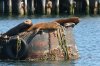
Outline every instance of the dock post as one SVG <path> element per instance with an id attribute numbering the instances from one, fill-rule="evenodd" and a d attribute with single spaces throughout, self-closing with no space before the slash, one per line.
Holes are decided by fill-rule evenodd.
<path id="1" fill-rule="evenodd" d="M 57 4 L 56 2 L 57 8 L 57 15 L 59 15 L 59 0 L 57 0 Z"/>
<path id="2" fill-rule="evenodd" d="M 12 0 L 12 14 L 14 15 L 18 15 L 19 13 L 19 0 Z"/>
<path id="3" fill-rule="evenodd" d="M 100 0 L 98 2 L 98 12 L 100 15 Z"/>
<path id="4" fill-rule="evenodd" d="M 7 15 L 11 15 L 12 11 L 12 0 L 4 0 L 4 14 Z"/>
<path id="5" fill-rule="evenodd" d="M 50 14 L 55 12 L 55 5 L 54 7 L 55 3 L 55 0 L 47 0 L 46 7 L 47 16 L 48 15 L 52 15 Z"/>
<path id="6" fill-rule="evenodd" d="M 85 8 L 83 6 L 83 0 L 76 0 L 76 5 L 75 10 L 75 14 L 83 14 L 84 10 L 81 8 Z M 86 9 L 85 10 L 86 12 Z"/>
<path id="7" fill-rule="evenodd" d="M 3 15 L 3 9 L 4 11 L 3 6 L 3 0 L 0 0 L 0 15 Z"/>
<path id="8" fill-rule="evenodd" d="M 94 15 L 96 15 L 98 11 L 98 1 L 96 0 L 94 6 L 95 4 L 94 9 Z"/>
<path id="9" fill-rule="evenodd" d="M 35 7 L 34 6 L 34 0 L 32 0 L 32 9 L 31 7 L 32 11 L 32 14 L 34 14 Z"/>
<path id="10" fill-rule="evenodd" d="M 86 12 L 89 16 L 89 7 L 90 3 L 89 5 L 89 0 L 86 0 L 86 4 L 87 4 L 86 8 Z"/>
<path id="11" fill-rule="evenodd" d="M 46 0 L 42 0 L 43 12 L 44 15 L 45 13 L 45 12 Z"/>
<path id="12" fill-rule="evenodd" d="M 35 13 L 35 14 L 39 14 L 39 15 L 44 13 L 41 11 L 43 11 L 42 8 L 43 10 L 42 5 L 42 0 L 34 0 Z"/>
<path id="13" fill-rule="evenodd" d="M 74 14 L 74 1 L 72 0 L 70 0 L 70 13 L 71 15 Z"/>
<path id="14" fill-rule="evenodd" d="M 24 2 L 24 10 L 26 16 L 27 14 L 27 0 L 22 1 Z"/>
<path id="15" fill-rule="evenodd" d="M 25 7 L 24 2 L 25 1 L 21 0 L 19 1 L 18 2 L 18 7 L 19 15 L 21 16 L 25 15 Z"/>
<path id="16" fill-rule="evenodd" d="M 9 15 L 12 15 L 12 0 L 9 0 Z"/>
<path id="17" fill-rule="evenodd" d="M 34 14 L 34 9 L 35 11 L 34 4 L 34 0 L 27 0 L 27 9 L 28 15 L 30 15 Z"/>

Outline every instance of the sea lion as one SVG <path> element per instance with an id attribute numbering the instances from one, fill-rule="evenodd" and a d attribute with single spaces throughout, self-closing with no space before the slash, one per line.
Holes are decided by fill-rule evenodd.
<path id="1" fill-rule="evenodd" d="M 49 29 L 47 30 L 52 29 L 58 29 L 60 24 L 56 22 L 49 22 L 47 23 L 41 23 L 35 24 L 31 27 L 27 30 L 29 31 L 38 29 L 43 30 Z"/>
<path id="2" fill-rule="evenodd" d="M 75 23 L 75 26 L 78 22 L 79 24 L 79 17 L 72 17 L 70 18 L 66 18 L 68 19 L 64 18 L 56 20 L 53 21 L 56 22 L 60 24 L 60 25 L 64 25 L 66 23 Z"/>
<path id="3" fill-rule="evenodd" d="M 74 17 L 70 18 L 66 19 L 66 18 L 55 20 L 51 22 L 45 23 L 41 23 L 35 24 L 27 30 L 29 31 L 37 29 L 43 29 L 41 30 L 50 29 L 58 29 L 60 25 L 64 26 L 64 24 L 69 23 L 75 23 L 75 26 L 78 22 L 79 24 L 79 18 L 78 17 Z"/>
<path id="4" fill-rule="evenodd" d="M 5 33 L 3 35 L 11 36 L 16 35 L 27 30 L 28 29 L 32 26 L 32 21 L 28 19 L 29 20 L 26 20 L 22 23 L 9 30 Z"/>

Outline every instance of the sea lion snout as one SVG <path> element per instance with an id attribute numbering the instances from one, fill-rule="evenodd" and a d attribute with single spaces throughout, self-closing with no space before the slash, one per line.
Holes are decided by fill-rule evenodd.
<path id="1" fill-rule="evenodd" d="M 25 24 L 32 25 L 32 21 L 29 19 L 28 19 L 24 21 Z"/>

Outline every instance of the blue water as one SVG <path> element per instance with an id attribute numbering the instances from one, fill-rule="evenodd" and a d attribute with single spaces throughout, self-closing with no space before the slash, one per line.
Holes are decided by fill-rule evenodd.
<path id="1" fill-rule="evenodd" d="M 91 17 L 89 16 L 83 16 L 85 17 L 80 17 L 80 23 L 74 27 L 73 32 L 77 46 L 79 51 L 80 57 L 78 60 L 72 61 L 51 61 L 35 62 L 20 62 L 16 61 L 14 62 L 0 62 L 0 66 L 100 66 L 100 16 Z M 4 33 L 5 32 L 11 28 L 17 25 L 27 19 L 31 19 L 33 21 L 33 25 L 35 23 L 42 22 L 46 22 L 51 21 L 55 19 L 59 18 L 61 17 L 50 17 L 52 18 L 42 17 L 29 18 L 25 17 L 27 18 L 0 18 L 0 33 Z"/>

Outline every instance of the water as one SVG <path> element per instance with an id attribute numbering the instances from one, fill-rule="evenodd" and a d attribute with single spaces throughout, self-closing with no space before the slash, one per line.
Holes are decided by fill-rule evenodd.
<path id="1" fill-rule="evenodd" d="M 51 61 L 35 62 L 17 62 L 19 61 L 11 62 L 5 62 L 7 61 L 3 62 L 4 61 L 0 62 L 0 66 L 100 66 L 100 16 L 90 17 L 91 16 L 86 16 L 84 17 L 80 17 L 80 23 L 74 27 L 74 31 L 73 31 L 76 43 L 79 51 L 80 57 L 78 60 L 72 61 Z M 51 21 L 55 19 L 59 18 L 61 17 L 53 17 L 49 18 L 45 17 L 37 17 L 33 18 L 35 17 L 31 18 L 26 17 L 24 18 L 0 18 L 0 33 L 4 33 L 5 32 L 11 28 L 27 19 L 31 19 L 33 21 L 33 25 L 35 23 L 42 22 Z"/>

